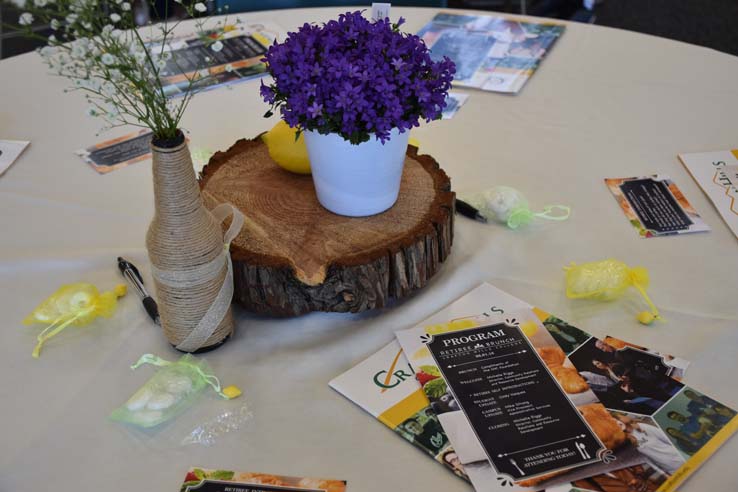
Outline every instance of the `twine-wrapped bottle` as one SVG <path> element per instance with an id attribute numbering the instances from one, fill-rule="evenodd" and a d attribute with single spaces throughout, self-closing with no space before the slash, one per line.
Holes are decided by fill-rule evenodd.
<path id="1" fill-rule="evenodd" d="M 229 282 L 232 296 L 232 278 L 220 223 L 204 206 L 187 144 L 181 132 L 175 141 L 152 141 L 155 214 L 147 233 L 147 247 L 152 269 L 162 327 L 169 342 L 179 350 L 186 352 L 202 351 L 216 347 L 233 334 L 234 326 L 229 295 L 226 302 L 221 291 L 225 282 Z"/>

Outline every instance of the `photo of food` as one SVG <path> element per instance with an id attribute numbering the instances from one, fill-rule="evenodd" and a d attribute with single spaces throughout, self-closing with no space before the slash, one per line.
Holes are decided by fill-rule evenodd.
<path id="1" fill-rule="evenodd" d="M 701 448 L 726 425 L 736 417 L 736 411 L 686 386 L 678 395 L 654 415 L 655 419 L 684 457 L 688 458 Z"/>
<path id="2" fill-rule="evenodd" d="M 601 340 L 593 337 L 568 356 L 606 408 L 647 415 L 651 415 L 659 409 L 674 395 L 684 386 L 669 376 L 671 369 L 664 364 L 660 356 L 627 347 L 619 350 Z"/>
<path id="3" fill-rule="evenodd" d="M 629 492 L 633 491 L 644 492 L 655 492 L 665 482 L 668 477 L 661 471 L 647 464 L 640 464 L 621 469 L 572 482 L 574 489 L 570 492 Z"/>
<path id="4" fill-rule="evenodd" d="M 286 492 L 304 490 L 312 492 L 316 491 L 327 492 L 346 492 L 347 481 L 306 477 L 296 477 L 250 472 L 240 472 L 228 470 L 215 470 L 199 468 L 190 468 L 180 489 L 181 492 L 203 489 L 203 485 L 209 482 L 218 483 L 228 482 L 229 488 L 232 482 L 234 490 L 245 492 L 253 492 L 264 491 L 266 485 L 270 491 L 278 492 L 282 490 Z M 253 484 L 257 487 L 248 487 Z"/>

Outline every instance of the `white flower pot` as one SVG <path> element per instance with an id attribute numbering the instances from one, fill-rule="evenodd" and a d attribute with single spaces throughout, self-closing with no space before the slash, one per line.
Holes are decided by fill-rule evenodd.
<path id="1" fill-rule="evenodd" d="M 396 129 L 392 129 L 390 140 L 383 144 L 373 136 L 369 141 L 358 145 L 353 145 L 337 134 L 322 135 L 312 131 L 304 131 L 305 140 L 310 161 L 313 180 L 319 202 L 327 209 L 336 214 L 357 217 L 377 214 L 390 208 L 397 201 L 410 130 L 401 133 Z"/>

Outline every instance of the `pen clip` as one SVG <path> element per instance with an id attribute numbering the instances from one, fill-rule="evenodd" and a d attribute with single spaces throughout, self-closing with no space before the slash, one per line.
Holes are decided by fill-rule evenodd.
<path id="1" fill-rule="evenodd" d="M 139 282 L 143 285 L 144 283 L 143 279 L 140 273 L 136 267 L 131 263 L 121 257 L 117 258 L 119 268 L 121 273 L 125 274 L 125 271 L 128 270 L 132 272 L 136 277 Z"/>

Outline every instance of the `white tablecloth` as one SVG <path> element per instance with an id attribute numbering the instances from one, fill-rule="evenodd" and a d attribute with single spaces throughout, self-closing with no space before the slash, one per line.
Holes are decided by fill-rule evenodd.
<path id="1" fill-rule="evenodd" d="M 177 490 L 189 465 L 348 479 L 350 492 L 377 490 L 470 490 L 468 486 L 329 388 L 328 381 L 389 342 L 395 329 L 409 327 L 486 280 L 597 335 L 610 334 L 692 359 L 686 382 L 732 407 L 738 407 L 737 349 L 738 345 L 738 242 L 677 159 L 677 153 L 729 149 L 738 145 L 734 122 L 738 109 L 738 58 L 707 49 L 628 32 L 572 23 L 519 96 L 470 91 L 470 99 L 453 120 L 435 122 L 413 131 L 424 153 L 432 154 L 447 171 L 457 192 L 506 183 L 525 192 L 534 206 L 561 202 L 572 206 L 571 220 L 544 228 L 515 231 L 458 218 L 452 255 L 426 289 L 395 308 L 358 315 L 315 314 L 287 320 L 259 318 L 237 309 L 238 329 L 234 339 L 206 357 L 223 381 L 245 389 L 243 401 L 219 402 L 211 397 L 157 434 L 141 434 L 106 420 L 106 416 L 151 375 L 151 369 L 128 370 L 128 366 L 146 351 L 171 359 L 178 355 L 149 321 L 135 295 L 124 298 L 114 319 L 83 329 L 71 328 L 47 344 L 39 361 L 30 357 L 38 329 L 21 326 L 22 318 L 61 284 L 85 280 L 106 289 L 121 281 L 114 259 L 122 254 L 148 270 L 144 239 L 153 204 L 150 165 L 142 162 L 106 175 L 98 175 L 72 152 L 126 131 L 96 137 L 99 121 L 85 117 L 82 96 L 62 94 L 66 81 L 48 75 L 37 54 L 28 54 L 0 62 L 0 138 L 33 141 L 29 149 L 0 179 L 0 491 L 79 490 Z M 602 179 L 655 173 L 671 175 L 713 231 L 707 233 L 641 240 L 627 222 Z M 565 299 L 562 265 L 609 257 L 650 268 L 652 296 L 668 321 L 647 328 L 636 323 L 634 314 L 643 308 L 636 296 L 605 305 Z M 276 122 L 263 119 L 257 80 L 196 96 L 183 122 L 193 146 L 224 150 L 238 138 L 256 135 Z M 213 416 L 227 404 L 248 404 L 254 416 L 241 432 L 221 438 L 215 446 L 180 446 L 178 440 L 199 420 Z M 732 439 L 683 486 L 683 491 L 726 491 L 738 489 L 738 439 Z M 244 19 L 273 19 L 289 30 L 306 21 L 324 21 L 339 13 L 338 8 L 252 13 Z M 415 31 L 434 16 L 433 9 L 393 9 L 408 19 L 407 30 Z"/>

